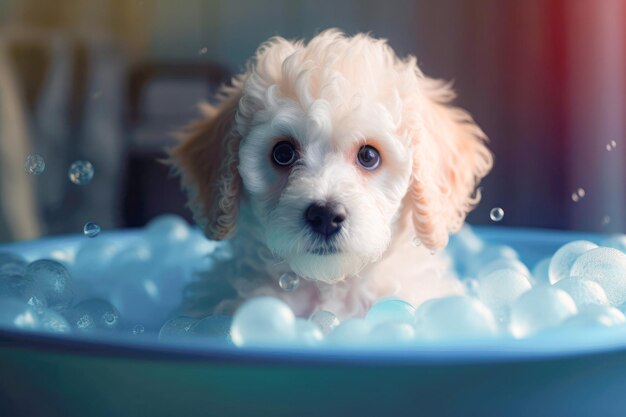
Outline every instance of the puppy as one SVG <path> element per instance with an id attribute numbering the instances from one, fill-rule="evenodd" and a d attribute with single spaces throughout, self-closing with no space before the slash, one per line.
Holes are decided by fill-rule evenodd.
<path id="1" fill-rule="evenodd" d="M 306 43 L 275 37 L 260 46 L 245 72 L 221 89 L 217 106 L 204 105 L 204 119 L 187 128 L 180 136 L 180 143 L 171 150 L 171 159 L 189 196 L 189 205 L 208 238 L 218 240 L 229 239 L 234 255 L 188 289 L 187 310 L 197 316 L 232 312 L 244 299 L 265 294 L 284 299 L 298 315 L 305 316 L 323 308 L 343 319 L 362 315 L 380 297 L 398 296 L 417 305 L 431 298 L 464 292 L 463 287 L 450 271 L 449 262 L 439 251 L 447 245 L 449 235 L 461 227 L 468 212 L 481 198 L 475 187 L 492 166 L 492 156 L 485 145 L 486 137 L 467 112 L 449 105 L 455 94 L 447 83 L 426 77 L 418 68 L 415 57 L 398 58 L 385 41 L 362 34 L 349 37 L 336 30 L 327 30 Z M 300 286 L 290 293 L 279 288 L 279 278 L 286 273 L 300 277 Z M 226 289 L 231 292 L 225 301 L 215 294 Z"/>

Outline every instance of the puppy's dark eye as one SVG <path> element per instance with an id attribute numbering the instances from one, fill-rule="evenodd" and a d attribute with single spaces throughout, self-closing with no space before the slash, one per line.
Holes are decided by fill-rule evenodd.
<path id="1" fill-rule="evenodd" d="M 380 165 L 381 159 L 379 152 L 373 147 L 369 145 L 365 145 L 360 148 L 357 155 L 357 160 L 360 165 L 364 168 L 368 170 L 374 170 Z"/>
<path id="2" fill-rule="evenodd" d="M 296 150 L 294 146 L 291 142 L 285 141 L 281 141 L 275 145 L 272 152 L 272 156 L 274 163 L 282 167 L 288 167 L 294 164 L 297 158 L 297 154 Z"/>

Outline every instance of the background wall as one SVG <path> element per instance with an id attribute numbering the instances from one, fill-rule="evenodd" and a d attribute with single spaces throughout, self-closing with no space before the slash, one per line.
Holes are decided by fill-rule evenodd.
<path id="1" fill-rule="evenodd" d="M 387 38 L 399 55 L 414 54 L 427 75 L 454 80 L 459 104 L 470 111 L 489 136 L 497 165 L 483 184 L 483 201 L 469 218 L 472 223 L 489 223 L 488 212 L 494 205 L 505 208 L 504 225 L 624 232 L 626 199 L 625 178 L 626 0 L 537 0 L 515 1 L 481 0 L 398 0 L 394 1 L 318 0 L 58 0 L 50 3 L 37 0 L 0 0 L 1 34 L 11 45 L 17 32 L 56 34 L 81 47 L 70 56 L 86 56 L 83 67 L 75 63 L 70 81 L 83 74 L 85 88 L 71 95 L 84 98 L 75 107 L 94 110 L 75 112 L 68 118 L 83 132 L 109 132 L 105 135 L 83 134 L 56 151 L 78 157 L 98 148 L 96 159 L 114 169 L 100 171 L 102 182 L 78 194 L 71 188 L 48 197 L 47 208 L 38 212 L 41 233 L 75 232 L 88 216 L 108 227 L 140 225 L 163 210 L 185 212 L 175 183 L 153 161 L 170 141 L 169 132 L 194 116 L 194 102 L 209 98 L 217 83 L 240 70 L 259 43 L 276 34 L 289 38 L 307 38 L 328 27 L 338 27 L 350 34 L 367 30 L 375 36 Z M 32 102 L 29 150 L 45 151 L 47 141 L 34 127 L 42 125 L 41 101 L 49 90 L 34 88 L 37 76 L 25 76 L 21 69 L 39 68 L 43 78 L 50 80 L 51 69 L 37 64 L 37 54 L 22 54 L 14 72 L 23 93 Z M 11 230 L 0 239 L 29 237 L 34 233 Z M 44 178 L 37 178 L 32 186 L 36 197 L 41 195 Z M 584 188 L 585 196 L 574 201 L 571 194 Z M 48 61 L 59 54 L 48 53 Z"/>

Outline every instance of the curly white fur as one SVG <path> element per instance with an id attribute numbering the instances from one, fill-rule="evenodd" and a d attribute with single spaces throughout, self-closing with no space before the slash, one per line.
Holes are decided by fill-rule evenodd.
<path id="1" fill-rule="evenodd" d="M 233 308 L 239 301 L 259 294 L 271 294 L 284 299 L 301 315 L 324 307 L 343 317 L 362 314 L 377 297 L 399 295 L 415 303 L 446 294 L 462 292 L 460 282 L 446 274 L 447 259 L 428 252 L 446 247 L 449 233 L 460 229 L 467 213 L 481 197 L 475 190 L 478 181 L 491 169 L 492 156 L 484 144 L 486 137 L 465 111 L 447 105 L 455 97 L 449 85 L 422 75 L 413 56 L 400 60 L 386 42 L 361 34 L 349 38 L 334 29 L 317 35 L 307 44 L 274 37 L 260 47 L 246 72 L 235 78 L 233 86 L 224 90 L 219 106 L 209 109 L 209 117 L 187 133 L 172 155 L 190 192 L 191 205 L 209 237 L 219 239 L 230 237 L 237 257 L 228 268 L 228 280 L 238 293 L 236 299 L 219 304 L 218 309 Z M 339 252 L 325 255 L 313 254 L 312 250 L 324 244 L 305 224 L 303 213 L 313 201 L 336 201 L 345 206 L 348 215 L 333 243 Z M 276 142 L 288 136 L 299 146 L 299 162 L 290 170 L 278 169 L 271 163 L 271 151 Z M 375 147 L 381 153 L 382 165 L 374 171 L 366 171 L 355 162 L 358 150 L 364 143 Z M 294 294 L 281 291 L 277 284 L 279 275 L 293 271 L 306 280 Z M 202 310 L 202 297 L 196 297 L 194 309 Z M 417 236 L 424 244 L 418 248 L 411 242 Z"/>

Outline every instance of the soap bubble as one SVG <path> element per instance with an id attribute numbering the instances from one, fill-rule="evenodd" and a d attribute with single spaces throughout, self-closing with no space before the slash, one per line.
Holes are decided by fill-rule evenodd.
<path id="1" fill-rule="evenodd" d="M 564 291 L 553 287 L 545 286 L 541 286 L 533 289 L 520 296 L 511 306 L 510 321 L 510 329 L 513 335 L 518 338 L 526 337 L 532 335 L 549 328 L 556 326 L 569 317 L 577 314 L 577 308 L 575 303 L 571 296 Z"/>
<path id="2" fill-rule="evenodd" d="M 434 300 L 429 303 L 424 303 L 418 310 L 417 328 L 420 334 L 428 339 L 473 338 L 494 336 L 497 332 L 497 324 L 491 311 L 481 301 L 465 296 L 453 296 Z"/>
<path id="3" fill-rule="evenodd" d="M 504 216 L 504 211 L 501 207 L 496 207 L 491 209 L 490 214 L 490 219 L 495 222 L 498 222 L 502 220 Z"/>
<path id="4" fill-rule="evenodd" d="M 79 185 L 85 185 L 91 182 L 93 178 L 94 174 L 94 170 L 93 166 L 89 161 L 79 160 L 71 164 L 68 171 L 68 175 L 72 183 Z"/>
<path id="5" fill-rule="evenodd" d="M 571 296 L 579 308 L 587 304 L 594 304 L 607 305 L 609 302 L 606 294 L 603 288 L 596 282 L 579 277 L 572 277 L 562 279 L 555 284 L 555 287 L 565 291 Z"/>
<path id="6" fill-rule="evenodd" d="M 381 323 L 390 321 L 407 323 L 412 324 L 414 321 L 415 309 L 411 304 L 399 299 L 389 299 L 376 302 L 369 310 L 366 315 L 365 320 L 369 322 L 373 327 Z"/>
<path id="7" fill-rule="evenodd" d="M 193 334 L 203 337 L 207 337 L 213 339 L 231 343 L 230 330 L 232 323 L 232 317 L 219 315 L 211 315 L 199 320 L 193 324 L 190 330 Z"/>
<path id="8" fill-rule="evenodd" d="M 71 332 L 71 327 L 67 320 L 60 314 L 56 312 L 51 310 L 46 309 L 37 314 L 40 322 L 40 328 L 44 331 L 55 333 L 67 333 Z"/>
<path id="9" fill-rule="evenodd" d="M 170 320 L 165 323 L 161 328 L 158 335 L 158 339 L 161 341 L 166 340 L 174 340 L 178 338 L 185 337 L 193 336 L 191 329 L 198 320 L 193 318 L 187 317 L 178 317 Z"/>
<path id="10" fill-rule="evenodd" d="M 554 284 L 555 283 L 562 279 L 570 276 L 570 271 L 573 264 L 580 255 L 599 246 L 591 242 L 582 240 L 577 240 L 564 245 L 559 248 L 553 256 L 549 266 L 549 273 L 550 283 Z"/>
<path id="11" fill-rule="evenodd" d="M 145 328 L 143 325 L 139 324 L 138 324 L 134 326 L 132 330 L 132 333 L 136 335 L 141 334 L 142 334 L 145 332 Z"/>
<path id="12" fill-rule="evenodd" d="M 40 288 L 34 286 L 32 280 L 28 279 L 21 275 L 9 274 L 0 275 L 0 297 L 14 298 L 26 303 L 35 311 L 38 312 L 45 308 L 47 304 L 45 297 Z"/>
<path id="13" fill-rule="evenodd" d="M 297 289 L 300 283 L 300 278 L 294 273 L 289 272 L 281 275 L 279 279 L 279 285 L 282 290 L 289 292 L 293 291 Z"/>
<path id="14" fill-rule="evenodd" d="M 415 247 L 420 247 L 422 244 L 421 240 L 416 236 L 414 238 L 413 236 L 412 242 Z"/>
<path id="15" fill-rule="evenodd" d="M 74 264 L 70 267 L 75 280 L 75 284 L 87 283 L 89 287 L 85 292 L 92 293 L 96 293 L 101 290 L 104 284 L 112 285 L 111 274 L 111 269 L 113 265 L 113 261 L 122 248 L 114 241 L 103 239 L 98 239 L 90 240 L 84 240 L 77 250 Z"/>
<path id="16" fill-rule="evenodd" d="M 207 53 L 208 52 L 208 48 L 204 47 L 203 47 L 199 49 L 198 53 L 199 55 L 203 55 Z"/>
<path id="17" fill-rule="evenodd" d="M 518 260 L 519 258 L 518 254 L 512 247 L 504 245 L 488 245 L 483 247 L 479 253 L 473 255 L 467 260 L 466 269 L 467 275 L 476 277 L 479 271 L 492 262 L 496 261 L 496 260 L 501 262 L 506 259 L 511 260 Z"/>
<path id="18" fill-rule="evenodd" d="M 71 278 L 67 269 L 60 263 L 52 260 L 42 259 L 33 262 L 27 265 L 25 272 L 25 278 L 31 281 L 33 286 L 42 293 L 46 301 L 49 306 L 64 306 L 69 304 L 73 298 L 73 293 L 71 287 Z"/>
<path id="19" fill-rule="evenodd" d="M 314 323 L 310 321 L 298 318 L 297 318 L 295 323 L 296 341 L 296 345 L 309 346 L 314 346 L 319 344 L 324 339 L 324 335 L 318 326 Z"/>
<path id="20" fill-rule="evenodd" d="M 27 156 L 24 164 L 24 168 L 27 173 L 34 176 L 39 175 L 45 170 L 45 162 L 43 157 L 37 154 L 32 154 Z"/>
<path id="21" fill-rule="evenodd" d="M 84 225 L 83 230 L 83 232 L 85 236 L 92 238 L 97 236 L 100 234 L 101 230 L 100 226 L 97 224 L 92 222 L 88 222 Z"/>
<path id="22" fill-rule="evenodd" d="M 626 319 L 623 313 L 615 307 L 600 305 L 587 304 L 580 309 L 578 314 L 569 318 L 562 323 L 560 327 L 567 328 L 588 328 L 609 327 L 626 324 Z"/>
<path id="23" fill-rule="evenodd" d="M 339 319 L 338 319 L 334 313 L 324 310 L 319 310 L 312 314 L 309 319 L 311 321 L 318 325 L 324 335 L 331 333 L 340 323 Z"/>
<path id="24" fill-rule="evenodd" d="M 114 330 L 120 327 L 120 314 L 114 306 L 106 300 L 94 298 L 82 301 L 65 313 L 72 326 L 82 331 L 91 331 L 96 329 L 109 330 Z"/>
<path id="25" fill-rule="evenodd" d="M 24 273 L 27 263 L 25 259 L 18 255 L 6 252 L 0 252 L 0 276 L 5 275 L 21 275 Z"/>
<path id="26" fill-rule="evenodd" d="M 616 249 L 626 253 L 626 235 L 620 234 L 614 235 L 609 237 L 602 242 L 602 246 Z"/>
<path id="27" fill-rule="evenodd" d="M 349 319 L 340 324 L 327 336 L 327 340 L 330 344 L 340 346 L 353 346 L 356 344 L 360 344 L 365 343 L 366 338 L 371 329 L 370 323 L 362 319 Z"/>
<path id="28" fill-rule="evenodd" d="M 176 215 L 162 215 L 150 221 L 146 226 L 144 230 L 144 236 L 147 241 L 151 243 L 162 244 L 171 244 L 183 242 L 189 238 L 190 234 L 190 230 L 186 221 L 182 218 Z"/>
<path id="29" fill-rule="evenodd" d="M 501 320 L 506 319 L 509 306 L 521 295 L 525 292 L 531 289 L 531 284 L 528 278 L 523 274 L 517 271 L 508 269 L 495 271 L 478 279 L 478 286 L 477 293 L 480 300 L 493 311 L 497 318 Z"/>
<path id="30" fill-rule="evenodd" d="M 531 276 L 530 272 L 524 263 L 523 263 L 517 259 L 503 258 L 492 261 L 479 270 L 477 276 L 479 277 L 487 275 L 495 271 L 506 269 L 515 270 L 528 277 Z"/>
<path id="31" fill-rule="evenodd" d="M 110 300 L 117 308 L 124 319 L 131 322 L 138 322 L 142 323 L 146 326 L 153 327 L 158 325 L 166 319 L 169 313 L 168 309 L 164 308 L 162 302 L 164 297 L 161 290 L 153 279 L 145 277 L 130 275 L 118 280 L 111 292 Z"/>
<path id="32" fill-rule="evenodd" d="M 604 290 L 611 304 L 615 306 L 623 304 L 626 300 L 626 254 L 616 249 L 603 247 L 600 247 L 584 253 L 577 258 L 571 268 L 571 276 L 578 276 L 598 282 Z"/>
<path id="33" fill-rule="evenodd" d="M 551 257 L 547 257 L 540 260 L 533 268 L 531 274 L 534 279 L 536 283 L 546 284 L 550 284 L 549 275 L 549 266 L 552 259 Z"/>
<path id="34" fill-rule="evenodd" d="M 259 297 L 247 301 L 237 310 L 234 316 L 231 331 L 231 338 L 235 345 L 240 346 L 257 346 L 274 345 L 286 342 L 292 342 L 296 336 L 295 327 L 295 316 L 289 307 L 283 302 L 275 298 L 267 297 Z"/>
<path id="35" fill-rule="evenodd" d="M 39 319 L 37 313 L 27 304 L 18 300 L 9 298 L 0 298 L 0 327 L 28 330 L 37 329 L 40 325 Z"/>
<path id="36" fill-rule="evenodd" d="M 410 324 L 398 322 L 392 322 L 386 321 L 375 326 L 370 332 L 367 339 L 370 344 L 377 345 L 385 345 L 385 346 L 406 344 L 413 341 L 416 336 L 415 328 Z"/>

